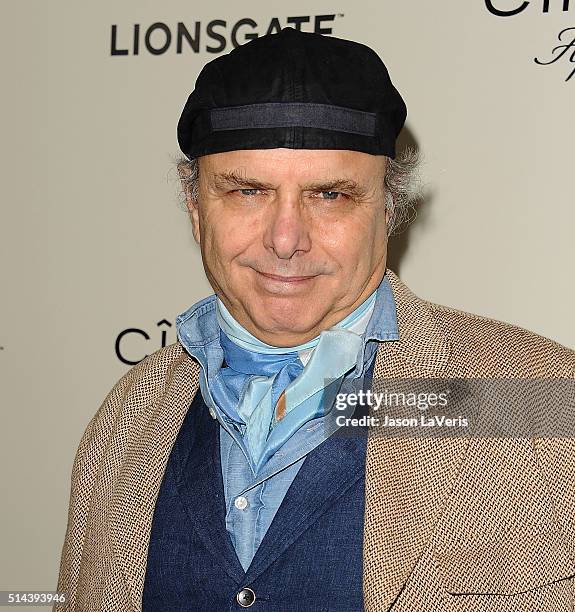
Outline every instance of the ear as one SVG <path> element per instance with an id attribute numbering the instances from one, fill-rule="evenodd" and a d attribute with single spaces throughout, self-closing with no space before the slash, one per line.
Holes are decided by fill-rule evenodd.
<path id="1" fill-rule="evenodd" d="M 185 162 L 178 165 L 178 171 L 182 187 L 182 192 L 185 197 L 186 206 L 189 214 L 194 238 L 199 245 L 200 242 L 200 226 L 199 203 L 196 196 L 192 193 L 192 190 L 189 180 L 191 173 L 190 166 Z"/>
<path id="2" fill-rule="evenodd" d="M 384 194 L 385 212 L 385 216 L 386 226 L 389 226 L 390 214 L 389 199 L 392 198 L 392 206 L 393 204 L 393 199 L 391 195 L 388 191 L 387 186 L 384 186 Z M 388 158 L 385 156 L 383 156 L 383 176 L 385 181 L 385 176 L 387 172 L 388 166 Z"/>
<path id="3" fill-rule="evenodd" d="M 389 228 L 390 219 L 393 211 L 394 203 L 393 198 L 388 191 L 386 186 L 385 191 L 384 199 L 385 205 L 385 217 L 386 227 Z"/>
<path id="4" fill-rule="evenodd" d="M 190 194 L 186 193 L 186 203 L 188 210 L 192 227 L 192 231 L 194 238 L 199 245 L 200 243 L 200 221 L 199 204 L 197 200 L 192 198 Z"/>

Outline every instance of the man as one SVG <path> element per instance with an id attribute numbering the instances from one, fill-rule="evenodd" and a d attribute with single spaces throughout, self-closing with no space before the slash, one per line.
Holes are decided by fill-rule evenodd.
<path id="1" fill-rule="evenodd" d="M 572 610 L 575 567 L 575 444 L 569 435 L 549 435 L 550 412 L 528 412 L 530 396 L 520 382 L 552 379 L 569 384 L 559 389 L 560 415 L 571 416 L 575 353 L 523 329 L 420 300 L 386 266 L 387 235 L 401 213 L 409 165 L 395 159 L 395 143 L 406 117 L 405 105 L 377 54 L 361 44 L 288 29 L 253 41 L 206 65 L 179 119 L 178 138 L 186 159 L 179 166 L 195 238 L 200 244 L 205 272 L 215 292 L 177 317 L 178 342 L 146 358 L 119 380 L 85 431 L 74 462 L 70 511 L 57 588 L 68 593 L 70 611 L 150 611 L 219 610 L 319 611 Z M 448 397 L 462 424 L 473 416 L 477 436 L 461 430 L 453 435 L 381 435 L 381 427 L 352 426 L 358 394 L 383 387 L 381 381 L 409 383 L 411 390 L 438 389 L 435 398 Z M 528 424 L 522 435 L 493 435 L 487 415 L 505 422 L 513 413 Z M 477 380 L 499 380 L 499 384 L 477 387 Z M 442 416 L 431 408 L 425 419 Z"/>

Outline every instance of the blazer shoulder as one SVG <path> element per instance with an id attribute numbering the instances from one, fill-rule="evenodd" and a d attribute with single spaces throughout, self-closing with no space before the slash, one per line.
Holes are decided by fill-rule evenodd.
<path id="1" fill-rule="evenodd" d="M 456 357 L 467 362 L 468 366 L 474 369 L 472 365 L 477 363 L 475 376 L 528 377 L 575 378 L 575 351 L 555 341 L 517 325 L 447 306 L 426 301 L 437 323 L 449 338 Z"/>
<path id="2" fill-rule="evenodd" d="M 159 382 L 166 380 L 170 373 L 174 368 L 185 360 L 192 359 L 180 343 L 176 342 L 166 346 L 152 353 L 130 369 L 125 376 L 131 375 L 134 380 L 149 379 L 156 380 Z"/>
<path id="3" fill-rule="evenodd" d="M 124 399 L 130 398 L 140 403 L 148 403 L 153 401 L 165 391 L 172 377 L 174 370 L 184 363 L 188 364 L 192 369 L 201 367 L 196 362 L 185 350 L 179 342 L 175 342 L 152 353 L 127 371 L 117 384 L 121 384 L 124 378 L 128 381 L 128 392 Z"/>
<path id="4" fill-rule="evenodd" d="M 165 391 L 171 379 L 173 371 L 184 362 L 188 362 L 192 369 L 199 366 L 185 351 L 181 345 L 177 342 L 154 352 L 132 367 L 116 382 L 88 424 L 81 439 L 77 453 L 76 461 L 80 461 L 83 455 L 96 445 L 105 441 L 111 434 L 118 419 L 135 416 L 142 408 L 157 400 Z"/>

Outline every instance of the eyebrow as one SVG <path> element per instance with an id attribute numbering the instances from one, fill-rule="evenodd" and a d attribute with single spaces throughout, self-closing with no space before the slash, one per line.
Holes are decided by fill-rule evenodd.
<path id="1" fill-rule="evenodd" d="M 248 177 L 232 171 L 228 172 L 217 173 L 213 175 L 213 183 L 216 188 L 221 189 L 232 187 L 267 190 L 274 189 L 274 185 L 270 183 L 266 183 L 254 178 Z M 349 194 L 356 197 L 361 197 L 366 195 L 366 189 L 364 188 L 355 181 L 348 179 L 332 179 L 334 180 L 318 181 L 310 183 L 303 186 L 303 190 L 320 191 L 344 191 Z"/>

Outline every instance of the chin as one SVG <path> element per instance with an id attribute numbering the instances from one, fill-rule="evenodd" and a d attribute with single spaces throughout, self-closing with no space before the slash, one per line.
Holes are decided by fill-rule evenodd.
<path id="1" fill-rule="evenodd" d="M 260 329 L 264 330 L 269 333 L 280 334 L 304 334 L 315 326 L 315 322 L 321 318 L 321 315 L 313 316 L 309 309 L 303 309 L 301 303 L 294 304 L 289 306 L 285 304 L 275 305 L 270 304 L 268 307 L 261 308 L 262 303 L 252 311 L 254 315 L 253 319 Z"/>

